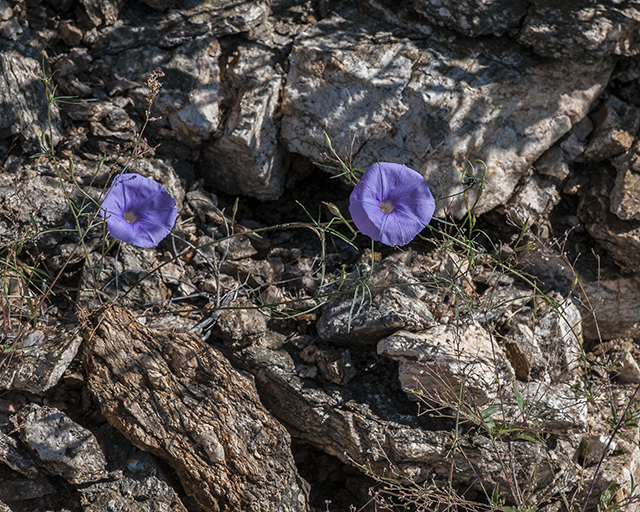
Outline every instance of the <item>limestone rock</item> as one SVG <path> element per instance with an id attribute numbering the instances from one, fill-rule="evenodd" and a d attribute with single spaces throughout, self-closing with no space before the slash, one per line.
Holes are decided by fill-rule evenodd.
<path id="1" fill-rule="evenodd" d="M 626 351 L 618 361 L 620 366 L 617 370 L 619 382 L 635 384 L 640 384 L 640 367 L 637 361 L 629 351 Z"/>
<path id="2" fill-rule="evenodd" d="M 122 4 L 122 0 L 81 0 L 82 5 L 84 6 L 88 16 L 91 21 L 95 26 L 99 26 L 103 24 L 109 25 L 113 25 L 118 18 L 120 8 Z"/>
<path id="3" fill-rule="evenodd" d="M 23 36 L 25 32 L 25 26 L 24 22 L 22 23 L 17 19 L 13 18 L 6 21 L 0 22 L 0 36 L 11 41 L 16 41 L 20 40 Z"/>
<path id="4" fill-rule="evenodd" d="M 588 423 L 588 415 L 587 404 L 579 390 L 569 384 L 558 382 L 521 382 L 517 381 L 513 384 L 519 393 L 524 405 L 524 410 L 520 410 L 513 388 L 509 386 L 503 386 L 503 396 L 504 404 L 496 416 L 505 417 L 512 421 L 516 419 L 525 423 L 532 424 L 543 431 L 566 435 L 586 431 Z"/>
<path id="5" fill-rule="evenodd" d="M 73 219 L 58 178 L 53 176 L 53 168 L 48 162 L 44 162 L 40 159 L 36 159 L 27 167 L 22 167 L 14 173 L 0 173 L 0 204 L 3 210 L 13 217 L 17 225 L 26 228 L 32 225 L 32 215 L 41 230 L 46 232 L 39 237 L 40 248 L 46 248 L 50 259 L 55 259 L 52 249 L 70 240 L 66 237 L 61 237 L 60 233 L 45 233 L 65 226 L 72 227 Z M 67 187 L 69 198 L 77 205 L 83 204 L 83 195 L 74 187 Z M 95 195 L 96 189 L 87 189 L 89 195 Z"/>
<path id="6" fill-rule="evenodd" d="M 518 186 L 508 202 L 506 208 L 509 213 L 510 217 L 518 226 L 531 225 L 535 223 L 546 216 L 556 204 L 560 202 L 560 195 L 556 184 L 550 180 L 535 174 L 533 174 L 524 178 Z M 560 176 L 563 170 L 560 170 Z"/>
<path id="7" fill-rule="evenodd" d="M 301 358 L 309 365 L 304 371 L 312 371 L 309 367 L 316 365 L 316 371 L 319 370 L 324 378 L 328 381 L 339 385 L 343 385 L 353 379 L 357 373 L 352 363 L 350 353 L 348 349 L 321 349 L 314 345 L 309 345 L 302 350 L 300 354 Z"/>
<path id="8" fill-rule="evenodd" d="M 106 460 L 93 434 L 73 421 L 60 411 L 50 407 L 41 407 L 32 403 L 21 409 L 17 415 L 17 423 L 22 441 L 27 445 L 38 460 L 49 472 L 59 475 L 72 484 L 82 484 L 98 480 L 106 475 Z"/>
<path id="9" fill-rule="evenodd" d="M 99 65 L 108 66 L 113 74 L 137 82 L 143 81 L 144 77 L 138 70 L 143 69 L 150 71 L 159 67 L 165 72 L 165 77 L 160 80 L 164 85 L 154 103 L 153 114 L 157 117 L 162 117 L 174 132 L 177 140 L 190 147 L 197 147 L 210 137 L 218 127 L 219 119 L 219 73 L 218 60 L 220 56 L 220 47 L 216 39 L 210 38 L 189 42 L 168 50 L 154 46 L 140 46 L 113 57 L 105 56 Z M 139 106 L 146 108 L 147 87 L 141 87 L 134 90 Z"/>
<path id="10" fill-rule="evenodd" d="M 212 331 L 216 338 L 224 343 L 233 344 L 249 344 L 257 338 L 264 335 L 267 329 L 267 323 L 268 317 L 260 311 L 245 297 L 238 297 L 237 300 L 229 303 L 230 309 L 226 309 L 221 311 L 214 326 Z"/>
<path id="11" fill-rule="evenodd" d="M 115 54 L 125 50 L 142 47 L 153 40 L 155 46 L 162 48 L 174 48 L 207 35 L 209 41 L 213 38 L 250 31 L 264 21 L 269 11 L 267 2 L 260 0 L 238 2 L 234 0 L 205 0 L 187 5 L 180 4 L 164 12 L 157 12 L 149 15 L 148 11 L 142 11 L 135 9 L 121 13 L 120 20 L 112 25 L 101 28 L 84 38 L 98 52 Z M 149 66 L 138 68 L 150 71 Z"/>
<path id="12" fill-rule="evenodd" d="M 581 198 L 578 209 L 578 217 L 584 224 L 589 233 L 607 250 L 616 263 L 624 269 L 635 271 L 640 265 L 640 220 L 623 221 L 610 212 L 611 208 L 609 197 L 601 195 L 603 191 L 611 193 L 611 189 L 606 190 L 592 190 Z"/>
<path id="13" fill-rule="evenodd" d="M 13 15 L 13 11 L 10 5 L 5 1 L 0 1 L 0 20 L 5 21 L 9 20 Z"/>
<path id="14" fill-rule="evenodd" d="M 522 322 L 522 315 L 516 315 L 513 317 L 513 327 L 509 335 L 505 337 L 504 346 L 506 355 L 514 370 L 516 378 L 523 381 L 528 381 L 532 378 L 539 380 L 544 380 L 548 369 L 547 361 L 536 339 L 531 326 L 526 322 Z"/>
<path id="15" fill-rule="evenodd" d="M 170 295 L 169 284 L 175 284 L 175 276 L 170 275 L 170 270 L 165 269 L 165 273 L 156 270 L 160 264 L 157 258 L 157 248 L 142 248 L 122 243 L 116 260 L 115 255 L 102 257 L 99 253 L 91 253 L 85 262 L 82 279 L 83 286 L 79 299 L 85 307 L 95 307 L 101 303 L 100 292 L 106 292 L 113 296 L 123 295 L 121 304 L 131 307 L 142 307 L 146 304 L 159 302 L 168 299 Z"/>
<path id="16" fill-rule="evenodd" d="M 195 498 L 205 511 L 308 511 L 306 485 L 297 474 L 289 446 L 289 435 L 263 408 L 251 381 L 234 370 L 218 351 L 205 345 L 196 336 L 184 334 L 169 335 L 145 329 L 124 309 L 108 307 L 94 311 L 92 317 L 93 329 L 87 332 L 83 355 L 90 390 L 96 398 L 105 417 L 135 445 L 164 459 L 174 468 L 186 492 Z"/>
<path id="17" fill-rule="evenodd" d="M 475 294 L 475 288 L 470 270 L 470 264 L 469 259 L 460 256 L 454 252 L 446 252 L 442 257 L 438 270 L 438 276 L 444 286 L 448 287 L 454 284 L 464 293 Z"/>
<path id="18" fill-rule="evenodd" d="M 0 103 L 3 107 L 0 111 L 0 137 L 18 137 L 23 149 L 31 154 L 41 151 L 41 135 L 45 132 L 48 145 L 57 145 L 61 138 L 62 133 L 60 117 L 57 109 L 52 108 L 51 116 L 53 140 L 48 140 L 49 130 L 47 116 L 47 108 L 45 87 L 44 82 L 40 79 L 43 75 L 42 63 L 37 56 L 20 45 L 8 46 L 3 44 L 0 50 Z"/>
<path id="19" fill-rule="evenodd" d="M 83 509 L 86 512 L 102 512 L 106 510 L 124 510 L 134 512 L 154 512 L 159 511 L 188 512 L 173 489 L 165 482 L 153 476 L 140 480 L 124 476 L 122 478 L 112 481 L 96 483 L 81 489 Z"/>
<path id="20" fill-rule="evenodd" d="M 553 380 L 557 381 L 561 375 L 571 371 L 581 364 L 582 330 L 582 317 L 578 308 L 570 298 L 566 299 L 555 292 L 550 292 L 548 296 L 555 299 L 555 303 L 551 305 L 546 304 L 534 327 L 534 333 L 544 353 L 548 363 L 553 370 L 551 374 Z"/>
<path id="21" fill-rule="evenodd" d="M 548 150 L 536 161 L 534 165 L 537 171 L 542 175 L 554 177 L 561 180 L 565 179 L 569 174 L 570 170 L 563 154 L 562 148 L 556 145 L 554 145 Z"/>
<path id="22" fill-rule="evenodd" d="M 279 274 L 281 274 L 281 265 L 265 260 L 254 260 L 249 258 L 238 260 L 228 260 L 224 261 L 220 268 L 221 272 L 230 276 L 235 276 L 243 282 L 247 282 L 250 286 L 255 287 L 266 285 L 275 282 Z"/>
<path id="23" fill-rule="evenodd" d="M 374 289 L 373 293 L 375 294 L 375 289 L 387 287 L 392 285 L 403 293 L 409 297 L 420 300 L 425 300 L 429 297 L 429 293 L 425 286 L 423 286 L 408 267 L 398 258 L 392 255 L 375 264 L 369 280 L 370 287 Z M 452 254 L 445 265 L 447 274 L 452 277 L 458 277 L 466 272 L 468 268 L 468 262 Z M 352 286 L 356 275 L 350 274 L 342 285 L 342 287 L 348 285 Z"/>
<path id="24" fill-rule="evenodd" d="M 507 39 L 484 40 L 473 43 L 441 35 L 435 31 L 422 40 L 387 38 L 379 40 L 374 36 L 385 28 L 345 12 L 346 20 L 333 16 L 305 31 L 296 38 L 289 59 L 289 69 L 282 108 L 282 141 L 290 151 L 304 155 L 314 161 L 326 150 L 323 130 L 329 134 L 336 149 L 351 148 L 354 166 L 365 169 L 374 161 L 399 161 L 423 174 L 433 190 L 442 190 L 443 195 L 459 194 L 438 205 L 437 217 L 449 208 L 458 218 L 467 213 L 462 192 L 468 185 L 483 175 L 482 165 L 468 170 L 468 159 L 480 158 L 487 165 L 486 184 L 475 213 L 486 212 L 509 198 L 519 180 L 540 155 L 586 115 L 611 73 L 613 63 L 606 61 L 586 65 L 573 62 L 538 59 Z M 475 203 L 474 190 L 467 190 L 469 204 Z"/>
<path id="25" fill-rule="evenodd" d="M 588 434 L 582 437 L 578 456 L 582 459 L 585 466 L 592 466 L 600 461 L 606 449 L 613 451 L 615 451 L 617 444 L 616 442 L 609 443 L 609 439 L 607 435 L 595 434 Z"/>
<path id="26" fill-rule="evenodd" d="M 637 362 L 640 361 L 640 351 L 637 347 L 632 338 L 608 340 L 593 346 L 589 356 L 595 363 L 594 367 L 598 368 L 600 372 L 603 368 L 609 368 L 609 374 L 618 385 L 624 390 L 626 384 L 640 384 L 640 367 Z"/>
<path id="27" fill-rule="evenodd" d="M 292 357 L 284 350 L 273 350 L 263 347 L 251 346 L 230 355 L 235 363 L 254 374 L 263 401 L 287 427 L 294 437 L 338 458 L 345 463 L 365 467 L 376 474 L 384 474 L 393 481 L 398 482 L 408 478 L 415 483 L 429 482 L 435 485 L 446 485 L 454 466 L 453 483 L 458 485 L 479 487 L 478 481 L 493 486 L 499 482 L 499 488 L 507 493 L 508 486 L 499 462 L 511 449 L 520 481 L 535 482 L 535 488 L 530 488 L 531 495 L 542 496 L 551 489 L 555 480 L 562 471 L 574 471 L 574 466 L 567 455 L 556 451 L 548 464 L 539 464 L 539 457 L 544 457 L 543 448 L 532 443 L 507 443 L 501 440 L 493 441 L 481 435 L 462 435 L 458 438 L 465 455 L 450 457 L 450 433 L 445 425 L 432 417 L 420 416 L 398 404 L 397 393 L 382 374 L 368 370 L 342 387 L 329 384 L 325 387 L 297 375 Z M 393 464 L 397 471 L 390 471 L 389 463 Z"/>
<path id="28" fill-rule="evenodd" d="M 110 469 L 108 477 L 102 481 L 79 487 L 80 500 L 83 506 L 83 510 L 97 512 L 111 509 L 144 512 L 167 511 L 186 512 L 186 508 L 174 489 L 176 480 L 167 477 L 165 470 L 167 469 L 155 456 L 148 452 L 138 450 L 119 432 L 106 422 L 95 430 L 96 438 L 102 447 Z"/>
<path id="29" fill-rule="evenodd" d="M 25 477 L 3 465 L 0 468 L 0 480 L 2 484 L 0 488 L 0 503 L 6 502 L 12 505 L 23 505 L 21 502 L 49 496 L 55 493 L 57 489 L 51 483 L 48 478 L 39 473 L 30 477 Z M 14 511 L 20 507 L 14 507 Z M 0 511 L 5 512 L 1 507 Z M 6 508 L 11 512 L 13 510 Z"/>
<path id="30" fill-rule="evenodd" d="M 518 379 L 526 381 L 535 380 L 542 382 L 559 382 L 581 363 L 582 331 L 582 317 L 578 308 L 571 300 L 558 297 L 556 292 L 550 292 L 550 296 L 557 300 L 553 307 L 546 304 L 537 311 L 526 305 L 508 316 L 504 324 L 505 334 L 505 349 Z"/>
<path id="31" fill-rule="evenodd" d="M 610 196 L 611 206 L 611 212 L 618 216 L 621 220 L 640 220 L 640 139 L 637 139 L 635 143 L 627 152 L 621 155 L 613 161 L 617 169 L 617 174 L 615 184 Z"/>
<path id="32" fill-rule="evenodd" d="M 17 346 L 21 348 L 5 361 L 0 372 L 0 389 L 7 390 L 25 391 L 39 395 L 56 385 L 75 356 L 83 338 L 74 330 L 68 331 L 61 327 L 57 328 L 43 326 L 36 330 L 23 333 L 20 340 L 16 340 Z"/>
<path id="33" fill-rule="evenodd" d="M 219 253 L 221 259 L 223 258 L 227 261 L 235 261 L 250 258 L 257 255 L 258 251 L 254 247 L 249 239 L 245 237 L 234 237 L 222 242 L 218 242 L 211 246 L 215 251 Z M 214 234 L 216 239 L 226 238 L 228 234 L 219 229 Z M 207 243 L 214 242 L 214 240 L 207 238 Z M 201 247 L 206 244 L 199 243 Z M 229 275 L 233 275 L 231 272 Z"/>
<path id="34" fill-rule="evenodd" d="M 583 454 L 587 455 L 586 463 L 590 466 L 583 469 L 582 479 L 584 483 L 582 492 L 577 495 L 577 500 L 586 501 L 586 493 L 595 478 L 595 484 L 588 505 L 589 509 L 597 510 L 602 494 L 608 489 L 613 489 L 612 502 L 618 503 L 636 494 L 630 483 L 637 481 L 640 476 L 640 450 L 636 443 L 621 442 L 621 438 L 617 438 L 618 442 L 611 443 L 600 441 L 592 441 L 584 446 Z M 608 445 L 607 457 L 603 460 L 602 466 L 593 463 L 593 459 L 597 458 Z"/>
<path id="35" fill-rule="evenodd" d="M 3 240 L 30 228 L 32 215 L 44 233 L 34 245 L 25 244 L 17 269 L 3 274 L 8 298 L 9 338 L 38 290 L 21 276 L 44 255 L 45 285 L 70 261 L 56 285 L 83 289 L 71 299 L 82 309 L 117 296 L 116 303 L 137 309 L 137 323 L 126 310 L 106 307 L 85 322 L 84 372 L 72 361 L 79 339 L 74 332 L 47 326 L 70 321 L 65 295 L 50 296 L 52 307 L 39 309 L 39 327 L 0 369 L 0 431 L 0 499 L 13 510 L 209 510 L 306 511 L 308 488 L 297 474 L 287 436 L 337 459 L 353 477 L 360 467 L 404 484 L 411 478 L 429 491 L 452 488 L 482 502 L 497 484 L 504 507 L 518 505 L 512 486 L 515 477 L 526 500 L 552 512 L 560 495 L 584 497 L 612 429 L 594 430 L 581 377 L 588 373 L 594 401 L 613 388 L 618 412 L 631 385 L 640 381 L 638 350 L 623 346 L 599 360 L 590 353 L 580 359 L 580 315 L 551 292 L 578 293 L 568 258 L 597 239 L 630 274 L 616 279 L 603 258 L 604 280 L 583 283 L 600 322 L 598 332 L 587 308 L 582 310 L 586 339 L 640 338 L 640 281 L 634 277 L 640 263 L 640 210 L 636 200 L 637 120 L 640 55 L 617 58 L 615 77 L 608 56 L 636 52 L 636 1 L 580 0 L 563 4 L 545 0 L 369 1 L 205 0 L 185 4 L 169 0 L 0 1 L 0 64 L 0 89 L 6 108 L 0 112 L 0 234 Z M 262 238 L 224 216 L 208 187 L 265 200 L 274 199 L 325 152 L 324 128 L 343 157 L 352 150 L 353 164 L 363 168 L 378 159 L 405 163 L 424 173 L 436 197 L 469 190 L 437 204 L 459 217 L 473 201 L 484 170 L 479 162 L 465 171 L 467 158 L 487 161 L 486 185 L 476 212 L 496 209 L 477 224 L 494 240 L 518 231 L 494 222 L 510 206 L 519 223 L 547 217 L 564 179 L 570 195 L 537 227 L 552 228 L 555 236 L 573 225 L 565 256 L 521 250 L 521 241 L 507 240 L 492 253 L 516 273 L 531 273 L 560 311 L 550 309 L 496 266 L 488 254 L 433 252 L 421 242 L 399 256 L 413 271 L 388 259 L 371 269 L 340 241 L 327 243 L 326 278 L 321 289 L 317 240 L 281 226 Z M 44 109 L 39 57 L 26 48 L 45 48 L 59 93 L 79 96 L 78 104 L 63 106 L 65 142 L 56 146 L 63 177 L 76 204 L 89 204 L 70 180 L 69 155 L 83 190 L 96 200 L 109 172 L 100 160 L 158 179 L 183 207 L 180 226 L 156 250 L 140 250 L 122 244 L 118 255 L 102 252 L 102 229 L 92 229 L 81 250 L 55 169 L 46 158 L 26 159 L 38 149 Z M 29 400 L 66 410 L 73 419 L 86 417 L 108 464 L 101 481 L 67 484 L 24 446 L 18 411 Z M 625 430 L 618 434 L 597 479 L 593 499 L 610 485 L 637 480 L 639 456 L 623 440 L 637 440 L 637 431 Z M 126 146 L 145 120 L 144 73 L 159 67 L 167 74 L 146 132 L 155 156 L 126 163 Z M 252 229 L 287 221 L 293 209 L 240 199 L 239 218 L 253 218 Z M 440 376 L 437 407 L 407 399 L 406 389 L 429 374 Z M 136 446 L 121 435 L 125 449 L 115 449 L 98 407 Z M 460 423 L 453 418 L 461 384 L 475 400 L 462 408 Z M 216 350 L 181 332 L 200 332 L 234 362 L 235 371 Z M 325 190 L 345 214 L 348 191 L 329 188 Z M 321 192 L 303 189 L 286 191 L 303 202 Z M 378 354 L 376 347 L 402 337 L 411 341 Z M 260 301 L 278 313 L 272 320 L 253 307 Z M 330 285 L 342 267 L 361 270 Z M 262 402 L 284 423 L 289 433 L 265 411 Z M 524 47 L 513 42 L 521 22 Z M 528 442 L 520 432 L 538 436 L 542 444 Z M 601 379 L 607 370 L 612 379 L 609 389 Z M 605 100 L 592 108 L 607 83 Z M 177 155 L 185 169 L 164 156 Z M 251 286 L 253 303 L 241 295 Z M 319 483 L 316 496 L 332 489 Z M 547 57 L 557 49 L 563 60 Z M 230 207 L 225 193 L 218 205 Z M 54 444 L 56 430 L 44 440 Z"/>
<path id="36" fill-rule="evenodd" d="M 413 331 L 418 331 L 435 325 L 435 320 L 428 308 L 423 302 L 408 296 L 397 289 L 392 287 L 383 290 L 371 298 L 367 294 L 366 290 L 361 290 L 344 295 L 339 295 L 331 299 L 322 309 L 322 314 L 317 323 L 318 334 L 324 341 L 357 343 L 362 344 L 374 344 L 383 337 L 401 329 L 407 329 Z"/>
<path id="37" fill-rule="evenodd" d="M 65 112 L 73 121 L 85 121 L 94 122 L 101 121 L 117 111 L 123 112 L 124 110 L 110 102 L 104 101 L 98 101 L 94 102 L 81 102 L 73 103 L 65 108 Z M 122 131 L 133 128 L 133 124 L 131 121 L 116 128 Z M 66 65 L 64 63 L 59 67 L 61 75 L 66 76 L 62 71 Z M 115 129 L 116 127 L 111 127 Z"/>
<path id="38" fill-rule="evenodd" d="M 252 233 L 250 229 L 234 221 L 217 208 L 217 196 L 200 191 L 193 191 L 188 193 L 188 200 L 190 205 L 202 220 L 205 225 L 204 231 L 207 235 L 207 242 L 199 245 L 203 250 L 210 251 L 214 249 L 225 257 L 223 259 L 241 259 L 263 253 L 269 249 L 270 245 L 269 240 L 258 233 Z M 234 243 L 229 237 L 237 239 Z M 212 241 L 216 243 L 205 246 Z M 249 248 L 247 240 L 253 248 Z M 221 237 L 225 239 L 220 241 Z"/>
<path id="39" fill-rule="evenodd" d="M 515 379 L 515 374 L 502 349 L 483 327 L 478 324 L 472 323 L 452 326 L 439 325 L 423 331 L 415 333 L 400 331 L 380 341 L 377 347 L 377 352 L 399 362 L 399 380 L 404 390 L 414 399 L 424 396 L 428 399 L 435 397 L 442 401 L 454 403 L 462 396 L 463 401 L 469 401 L 481 406 L 496 398 L 498 390 L 494 381 L 498 378 L 502 385 L 507 385 Z"/>
<path id="40" fill-rule="evenodd" d="M 558 257 L 556 262 L 545 251 L 535 250 L 524 256 L 526 272 L 540 277 L 543 282 L 552 286 L 546 293 L 547 301 L 531 297 L 530 289 L 509 282 L 501 283 L 492 276 L 487 282 L 481 274 L 475 279 L 488 286 L 477 305 L 482 304 L 480 314 L 471 312 L 472 317 L 487 329 L 496 330 L 500 333 L 499 342 L 503 348 L 518 380 L 551 383 L 571 381 L 574 370 L 581 364 L 582 334 L 582 312 L 569 296 L 572 289 L 573 274 L 564 260 Z M 564 289 L 562 295 L 555 289 Z"/>
<path id="41" fill-rule="evenodd" d="M 34 478 L 38 473 L 37 468 L 31 456 L 25 450 L 18 446 L 17 441 L 13 438 L 1 432 L 0 433 L 0 460 L 13 470 L 22 474 L 30 478 Z"/>
<path id="42" fill-rule="evenodd" d="M 59 23 L 58 30 L 59 34 L 64 43 L 70 46 L 76 46 L 80 44 L 83 36 L 83 32 L 71 21 L 64 20 Z"/>
<path id="43" fill-rule="evenodd" d="M 480 0 L 468 0 L 452 3 L 444 3 L 439 0 L 414 0 L 413 4 L 415 9 L 426 17 L 429 21 L 471 37 L 486 35 L 502 36 L 507 32 L 518 28 L 521 19 L 525 16 L 529 4 L 523 0 L 510 1 L 506 0 L 497 0 L 488 2 Z"/>
<path id="44" fill-rule="evenodd" d="M 424 287 L 420 285 L 407 267 L 395 259 L 388 258 L 375 265 L 371 273 L 366 265 L 349 275 L 342 281 L 327 288 L 324 293 L 337 292 L 322 308 L 322 313 L 316 325 L 319 336 L 326 341 L 370 344 L 372 345 L 384 337 L 401 329 L 412 331 L 418 331 L 435 325 L 435 320 L 426 303 L 422 301 L 426 294 Z"/>
<path id="45" fill-rule="evenodd" d="M 237 54 L 226 70 L 236 90 L 233 104 L 227 115 L 222 137 L 216 139 L 205 147 L 201 161 L 200 172 L 207 183 L 228 193 L 248 195 L 261 200 L 277 200 L 284 190 L 285 176 L 285 151 L 278 143 L 275 116 L 279 101 L 284 77 L 282 70 L 277 71 L 274 66 L 277 55 L 257 45 L 238 47 Z"/>
<path id="46" fill-rule="evenodd" d="M 592 116 L 593 122 L 595 127 L 589 143 L 581 159 L 596 162 L 615 156 L 629 149 L 640 126 L 640 109 L 621 101 L 612 95 Z"/>
<path id="47" fill-rule="evenodd" d="M 585 338 L 591 340 L 597 340 L 601 337 L 604 341 L 619 338 L 633 338 L 637 339 L 640 332 L 640 319 L 637 314 L 640 309 L 640 281 L 635 277 L 623 277 L 612 280 L 606 279 L 584 283 L 584 293 L 588 298 L 593 312 L 584 307 L 582 328 Z"/>
<path id="48" fill-rule="evenodd" d="M 164 313 L 158 315 L 153 313 L 148 316 L 138 317 L 138 321 L 150 329 L 168 332 L 180 332 L 184 333 L 189 332 L 193 332 L 193 330 L 198 324 L 197 319 L 187 313 L 178 314 Z"/>
<path id="49" fill-rule="evenodd" d="M 474 280 L 487 288 L 483 294 L 478 297 L 478 309 L 470 311 L 471 317 L 486 328 L 491 328 L 491 323 L 502 324 L 505 318 L 515 314 L 529 303 L 531 296 L 531 290 L 519 284 L 511 276 L 496 274 L 489 266 L 485 271 L 474 276 Z M 441 323 L 450 323 L 456 319 L 456 312 L 454 311 L 439 319 Z"/>
<path id="50" fill-rule="evenodd" d="M 64 54 L 54 61 L 52 67 L 55 73 L 54 80 L 61 78 L 68 78 L 68 80 L 77 79 L 77 75 L 85 73 L 89 70 L 93 59 L 89 53 L 87 48 L 82 47 L 78 47 L 71 50 L 68 54 Z M 77 34 L 74 30 L 78 31 L 80 30 L 69 22 L 61 22 L 59 31 L 65 30 L 70 32 L 66 36 L 69 41 L 66 43 L 76 42 L 70 38 L 77 38 Z M 78 102 L 65 105 L 65 112 L 72 109 L 77 108 L 81 109 L 86 108 L 91 109 L 92 105 L 87 103 L 81 103 Z M 120 108 L 109 102 L 97 102 L 98 104 L 107 108 Z"/>
<path id="51" fill-rule="evenodd" d="M 198 189 L 188 191 L 186 194 L 186 198 L 191 208 L 200 215 L 203 222 L 207 221 L 210 222 L 221 217 L 221 214 L 217 207 L 218 203 L 216 195 L 208 192 L 201 188 L 196 188 Z"/>
<path id="52" fill-rule="evenodd" d="M 593 124 L 588 116 L 585 116 L 582 120 L 575 124 L 565 138 L 560 144 L 566 161 L 570 163 L 574 161 L 585 151 L 587 143 L 587 138 L 593 129 Z"/>
<path id="53" fill-rule="evenodd" d="M 593 61 L 610 55 L 631 56 L 640 53 L 640 7 L 637 1 L 621 3 L 609 0 L 564 2 L 550 2 L 543 0 L 535 0 L 524 21 L 517 39 L 521 44 L 532 47 L 537 54 L 558 59 Z"/>

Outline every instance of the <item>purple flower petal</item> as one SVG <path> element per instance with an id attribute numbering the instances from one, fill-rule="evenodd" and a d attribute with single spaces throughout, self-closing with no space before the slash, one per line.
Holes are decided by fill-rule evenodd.
<path id="1" fill-rule="evenodd" d="M 349 209 L 355 224 L 362 233 L 387 245 L 406 245 L 429 223 L 435 210 L 435 202 L 427 184 L 419 173 L 403 165 L 391 163 L 376 163 L 369 167 L 351 194 Z"/>
<path id="2" fill-rule="evenodd" d="M 349 209 L 353 220 L 356 226 L 360 231 L 363 234 L 373 239 L 379 241 L 381 238 L 380 230 L 376 224 L 370 220 L 368 215 L 362 203 L 356 201 L 354 202 L 351 198 Z"/>
<path id="3" fill-rule="evenodd" d="M 176 204 L 174 200 L 159 183 L 152 179 L 131 173 L 121 175 L 114 180 L 101 206 L 100 214 L 105 218 L 109 232 L 113 237 L 135 246 L 142 247 L 155 247 L 167 236 L 173 227 L 177 216 Z"/>

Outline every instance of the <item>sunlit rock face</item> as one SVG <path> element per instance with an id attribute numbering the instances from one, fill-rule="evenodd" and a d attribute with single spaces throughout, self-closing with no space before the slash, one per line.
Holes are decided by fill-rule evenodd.
<path id="1" fill-rule="evenodd" d="M 375 161 L 401 162 L 423 174 L 432 188 L 447 196 L 462 192 L 465 186 L 482 177 L 483 165 L 470 167 L 468 161 L 479 157 L 486 165 L 486 186 L 477 206 L 476 213 L 485 212 L 502 203 L 512 194 L 518 181 L 543 153 L 587 114 L 592 103 L 602 90 L 612 70 L 612 62 L 606 60 L 588 64 L 539 58 L 518 44 L 505 38 L 471 42 L 433 29 L 426 38 L 397 37 L 372 21 L 355 15 L 347 19 L 331 18 L 305 31 L 296 39 L 289 58 L 290 64 L 282 109 L 281 139 L 289 150 L 314 159 L 326 149 L 323 130 L 332 135 L 334 148 L 349 148 L 355 156 L 353 164 L 363 169 Z M 458 217 L 465 214 L 464 197 L 460 194 L 439 204 L 435 216 L 449 210 Z"/>

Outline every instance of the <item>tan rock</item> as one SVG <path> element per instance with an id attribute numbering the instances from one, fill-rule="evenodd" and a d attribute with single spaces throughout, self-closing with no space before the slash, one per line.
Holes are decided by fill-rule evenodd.
<path id="1" fill-rule="evenodd" d="M 598 162 L 624 152 L 630 148 L 640 125 L 640 109 L 624 102 L 612 95 L 592 116 L 593 122 L 595 127 L 589 143 L 581 158 L 582 160 Z"/>
<path id="2" fill-rule="evenodd" d="M 630 277 L 611 280 L 603 280 L 588 282 L 584 285 L 584 291 L 588 298 L 593 311 L 588 310 L 584 306 L 582 327 L 586 339 L 596 340 L 600 339 L 609 340 L 617 338 L 632 338 L 637 339 L 640 335 L 640 283 L 638 278 Z M 587 305 L 586 300 L 583 305 Z"/>
<path id="3" fill-rule="evenodd" d="M 146 329 L 137 322 L 127 310 L 114 307 L 105 307 L 93 312 L 91 329 L 87 329 L 83 355 L 89 388 L 99 403 L 104 416 L 135 445 L 166 460 L 176 472 L 185 490 L 207 512 L 232 511 L 303 512 L 308 510 L 306 484 L 298 475 L 290 450 L 288 433 L 262 406 L 251 380 L 236 371 L 218 351 L 206 345 L 194 335 L 184 334 L 171 335 Z"/>
<path id="4" fill-rule="evenodd" d="M 58 32 L 63 42 L 69 46 L 75 46 L 79 45 L 83 37 L 83 33 L 72 21 L 64 20 L 60 22 L 58 28 Z"/>
<path id="5" fill-rule="evenodd" d="M 613 162 L 617 170 L 616 182 L 610 196 L 611 206 L 611 211 L 623 220 L 640 220 L 640 138 L 625 153 L 616 158 Z"/>
<path id="6" fill-rule="evenodd" d="M 457 403 L 461 394 L 463 401 L 468 400 L 480 407 L 497 397 L 498 389 L 494 382 L 498 378 L 502 385 L 507 385 L 515 379 L 515 374 L 502 349 L 482 326 L 476 323 L 449 326 L 439 325 L 427 330 L 415 333 L 400 331 L 378 342 L 377 352 L 399 362 L 399 377 L 401 385 L 410 398 L 417 399 L 422 396 L 429 400 L 435 399 L 445 403 Z"/>

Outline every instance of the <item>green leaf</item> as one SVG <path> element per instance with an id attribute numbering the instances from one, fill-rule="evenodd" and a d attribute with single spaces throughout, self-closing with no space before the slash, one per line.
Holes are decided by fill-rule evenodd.
<path id="1" fill-rule="evenodd" d="M 522 433 L 518 435 L 517 439 L 519 439 L 531 442 L 540 445 L 544 445 L 545 443 L 540 439 L 532 434 L 528 433 Z"/>
<path id="2" fill-rule="evenodd" d="M 495 505 L 497 505 L 499 501 L 499 486 L 497 483 L 493 489 L 491 497 L 491 503 Z"/>
<path id="3" fill-rule="evenodd" d="M 519 409 L 523 417 L 525 417 L 525 412 L 524 401 L 522 397 L 515 384 L 514 382 L 513 387 L 513 388 L 517 403 Z"/>
<path id="4" fill-rule="evenodd" d="M 498 405 L 494 405 L 488 407 L 482 411 L 481 410 L 481 415 L 484 420 L 486 420 L 492 416 L 494 414 L 499 411 L 500 407 Z"/>
<path id="5" fill-rule="evenodd" d="M 36 219 L 34 214 L 32 213 L 31 212 L 30 217 L 31 221 L 36 231 L 36 233 L 39 233 L 39 227 Z"/>
<path id="6" fill-rule="evenodd" d="M 611 502 L 615 494 L 621 486 L 619 484 L 614 482 L 603 492 L 600 498 L 601 503 L 607 508 Z"/>
<path id="7" fill-rule="evenodd" d="M 233 222 L 235 222 L 236 216 L 238 210 L 239 202 L 239 197 L 236 197 L 232 210 L 232 216 L 231 218 Z"/>

